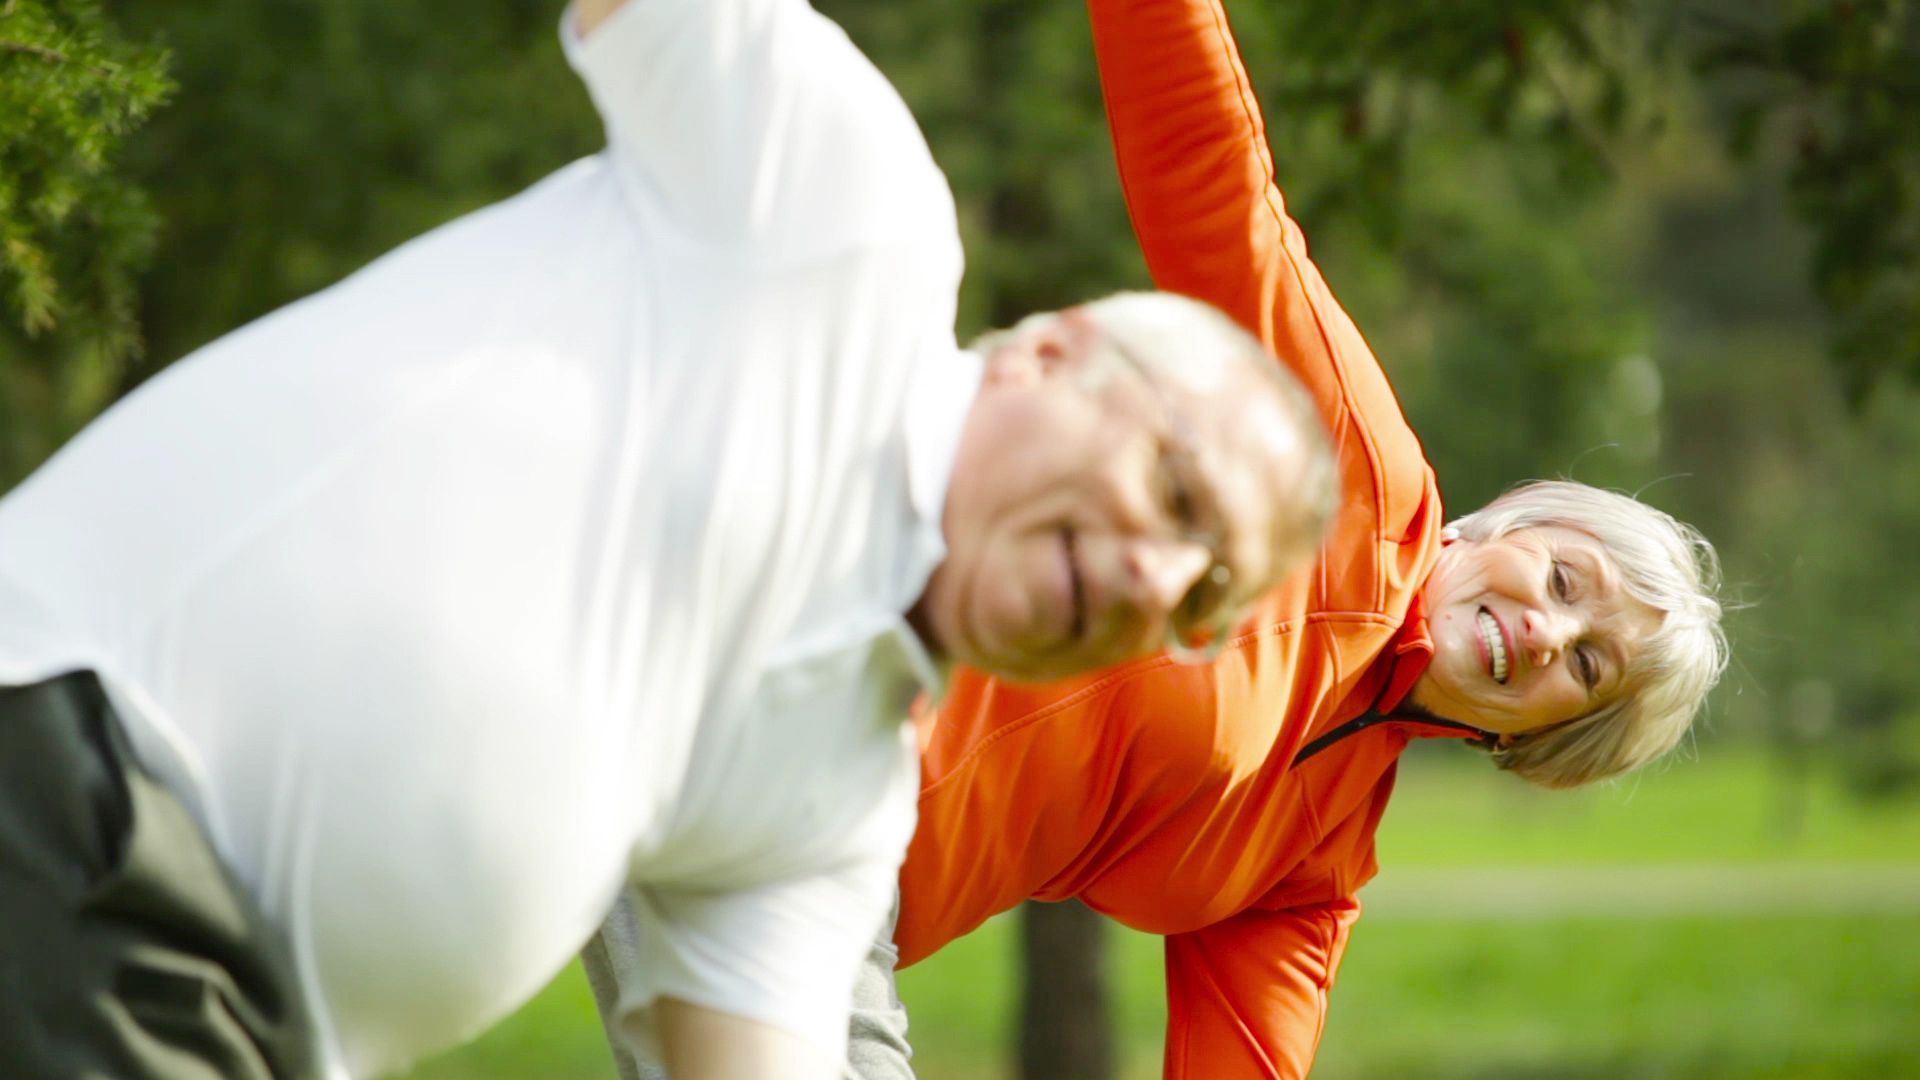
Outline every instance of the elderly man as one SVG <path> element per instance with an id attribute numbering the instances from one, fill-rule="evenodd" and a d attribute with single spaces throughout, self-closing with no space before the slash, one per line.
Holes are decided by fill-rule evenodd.
<path id="1" fill-rule="evenodd" d="M 855 968 L 884 916 L 912 823 L 915 783 L 906 701 L 957 662 L 1016 680 L 1055 679 L 1172 644 L 1203 649 L 1313 548 L 1330 504 L 1330 458 L 1310 404 L 1251 339 L 1214 311 L 1170 296 L 1121 296 L 1021 324 L 981 357 L 955 348 L 950 324 L 961 265 L 951 199 L 901 101 L 843 37 L 799 0 L 580 0 L 563 33 L 609 129 L 608 151 L 386 257 L 337 287 L 237 332 L 170 369 L 98 421 L 0 506 L 0 1060 L 19 1076 L 366 1075 L 388 1071 L 472 1035 L 525 999 L 569 960 L 628 881 L 638 962 L 624 991 L 622 1029 L 685 1075 L 830 1076 L 840 1062 Z"/>

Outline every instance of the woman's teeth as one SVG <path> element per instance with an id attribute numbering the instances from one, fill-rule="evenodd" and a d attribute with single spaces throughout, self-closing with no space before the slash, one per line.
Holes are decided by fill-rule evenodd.
<path id="1" fill-rule="evenodd" d="M 1508 660 L 1505 644 L 1497 622 L 1487 610 L 1481 609 L 1477 614 L 1478 626 L 1486 643 L 1491 660 L 1492 674 L 1496 682 L 1503 684 L 1508 680 Z"/>

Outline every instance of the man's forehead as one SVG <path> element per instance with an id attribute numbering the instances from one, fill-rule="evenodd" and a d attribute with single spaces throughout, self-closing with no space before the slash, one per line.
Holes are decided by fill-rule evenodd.
<path id="1" fill-rule="evenodd" d="M 1268 414 L 1254 423 L 1244 412 L 1240 424 L 1226 423 L 1214 430 L 1220 437 L 1205 457 L 1229 535 L 1228 540 L 1235 544 L 1265 544 L 1261 560 L 1271 559 L 1274 552 L 1301 546 L 1297 516 L 1286 512 L 1292 499 L 1304 498 L 1305 446 L 1303 435 L 1281 408 L 1256 410 Z M 1253 558 L 1251 551 L 1235 552 L 1238 559 Z"/>

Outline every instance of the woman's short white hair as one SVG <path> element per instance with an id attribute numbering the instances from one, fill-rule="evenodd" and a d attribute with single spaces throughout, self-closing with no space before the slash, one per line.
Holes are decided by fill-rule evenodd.
<path id="1" fill-rule="evenodd" d="M 1713 547 L 1697 530 L 1628 495 L 1569 481 L 1536 481 L 1520 485 L 1448 526 L 1449 535 L 1472 541 L 1492 540 L 1519 529 L 1552 526 L 1574 529 L 1596 538 L 1615 561 L 1625 593 L 1663 614 L 1659 628 L 1643 642 L 1627 673 L 1629 690 L 1604 708 L 1567 723 L 1515 738 L 1509 747 L 1490 749 L 1496 764 L 1546 788 L 1566 788 L 1620 775 L 1661 756 L 1679 743 L 1727 664 L 1728 648 L 1721 622 L 1718 563 Z"/>

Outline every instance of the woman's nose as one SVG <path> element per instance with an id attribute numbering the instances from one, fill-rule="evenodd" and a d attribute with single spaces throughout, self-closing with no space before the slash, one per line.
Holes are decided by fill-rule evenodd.
<path id="1" fill-rule="evenodd" d="M 1529 609 L 1523 614 L 1523 634 L 1522 645 L 1535 667 L 1548 666 L 1577 636 L 1579 627 L 1576 619 L 1567 613 Z"/>

